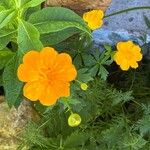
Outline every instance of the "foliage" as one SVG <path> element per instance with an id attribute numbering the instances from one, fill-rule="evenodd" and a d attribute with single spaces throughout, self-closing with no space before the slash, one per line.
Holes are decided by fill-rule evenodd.
<path id="1" fill-rule="evenodd" d="M 66 8 L 58 7 L 51 7 L 42 9 L 40 5 L 45 0 L 30 0 L 32 1 L 26 0 L 7 0 L 0 2 L 0 44 L 0 56 L 5 55 L 2 61 L 0 68 L 4 68 L 3 79 L 3 84 L 5 91 L 6 95 L 6 99 L 10 107 L 11 106 L 17 106 L 22 98 L 19 97 L 22 95 L 22 87 L 23 83 L 20 83 L 16 75 L 17 69 L 22 60 L 23 55 L 32 49 L 37 50 L 41 50 L 43 44 L 46 46 L 50 46 L 59 43 L 69 37 L 75 34 L 81 34 L 91 40 L 91 32 L 82 18 L 72 11 Z M 9 43 L 10 49 L 7 49 Z M 13 55 L 10 54 L 13 52 Z M 3 60 L 5 59 L 5 63 Z M 49 41 L 46 40 L 49 39 Z"/>
<path id="2" fill-rule="evenodd" d="M 34 102 L 33 106 L 38 114 L 40 119 L 34 122 L 30 121 L 25 128 L 19 135 L 20 144 L 18 150 L 26 148 L 33 150 L 120 150 L 150 150 L 150 91 L 150 67 L 149 60 L 144 59 L 141 63 L 140 68 L 136 70 L 130 70 L 124 73 L 113 63 L 114 57 L 114 47 L 107 45 L 101 46 L 101 50 L 93 46 L 91 31 L 87 25 L 81 17 L 71 10 L 63 7 L 54 7 L 42 8 L 41 4 L 45 0 L 1 0 L 0 3 L 0 85 L 4 87 L 6 101 L 11 108 L 13 106 L 18 107 L 23 99 L 22 89 L 23 83 L 18 80 L 17 73 L 18 66 L 22 63 L 24 55 L 31 50 L 39 51 L 44 47 L 51 46 L 55 48 L 60 52 L 67 52 L 72 58 L 72 62 L 75 66 L 78 72 L 77 79 L 70 84 L 71 94 L 68 98 L 60 98 L 55 105 L 47 107 L 42 105 L 38 102 Z M 74 125 L 74 117 L 71 121 L 72 127 L 68 125 L 68 119 L 73 113 L 78 117 L 79 123 Z M 149 20 L 145 16 L 145 20 L 149 25 Z M 146 45 L 145 50 L 149 50 Z"/>
<path id="3" fill-rule="evenodd" d="M 133 84 L 132 81 L 133 73 L 123 73 L 124 79 L 122 83 L 126 82 L 126 84 L 122 84 L 122 89 L 129 89 L 132 83 L 132 91 L 124 91 L 116 89 L 115 86 L 120 86 L 115 84 L 112 86 L 99 78 L 99 77 L 90 82 L 89 87 L 87 91 L 82 91 L 76 87 L 76 93 L 69 98 L 68 103 L 74 112 L 79 113 L 82 119 L 82 122 L 80 126 L 75 128 L 70 127 L 67 123 L 67 119 L 69 115 L 68 108 L 65 100 L 60 101 L 53 107 L 42 108 L 36 107 L 42 116 L 41 120 L 37 122 L 37 125 L 45 136 L 47 142 L 44 142 L 43 141 L 45 147 L 41 146 L 41 148 L 36 144 L 33 143 L 35 139 L 33 139 L 32 145 L 30 142 L 26 142 L 23 146 L 28 145 L 32 149 L 38 149 L 45 150 L 49 149 L 56 150 L 60 149 L 71 150 L 100 150 L 98 149 L 107 150 L 148 150 L 150 147 L 150 140 L 149 142 L 150 134 L 150 128 L 149 116 L 150 112 L 149 97 L 148 93 L 144 93 L 141 98 L 136 91 L 137 85 L 139 91 L 143 90 L 143 86 L 150 90 L 147 82 L 143 82 L 143 79 L 147 81 L 150 72 L 144 67 L 139 71 L 135 71 L 136 76 Z M 28 140 L 32 135 L 33 131 L 31 131 L 29 135 L 24 139 Z M 142 82 L 142 86 L 138 86 L 136 81 Z M 45 143 L 47 143 L 54 146 L 52 147 Z"/>

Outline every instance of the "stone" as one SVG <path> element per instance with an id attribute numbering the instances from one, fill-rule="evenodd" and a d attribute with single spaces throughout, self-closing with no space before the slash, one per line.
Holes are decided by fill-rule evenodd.
<path id="1" fill-rule="evenodd" d="M 137 43 L 141 46 L 142 46 L 145 44 L 150 44 L 150 28 L 149 30 L 145 22 L 144 17 L 145 16 L 150 19 L 150 9 L 143 9 L 141 10 L 135 10 L 127 12 L 113 16 L 109 17 L 104 19 L 104 25 L 100 29 L 93 31 L 93 37 L 96 48 L 97 47 L 101 48 L 101 45 L 105 44 L 114 45 L 120 41 L 124 41 L 131 40 Z M 150 0 L 112 0 L 112 2 L 108 9 L 107 10 L 105 16 L 119 11 L 124 10 L 129 8 L 146 6 L 150 6 Z M 147 56 L 150 57 L 149 51 L 143 54 Z"/>
<path id="2" fill-rule="evenodd" d="M 125 13 L 110 17 L 109 17 L 103 20 L 105 21 L 103 28 L 106 29 L 113 30 L 124 29 L 128 31 L 136 31 L 148 33 L 149 31 L 144 20 L 144 15 L 148 17 L 150 20 L 150 8 L 148 11 L 148 9 L 146 10 L 135 10 Z M 108 9 L 107 8 L 106 15 L 122 10 L 129 8 L 136 7 L 146 6 L 150 6 L 150 0 L 112 0 L 112 2 L 109 8 Z"/>
<path id="3" fill-rule="evenodd" d="M 16 150 L 18 146 L 19 142 L 18 139 L 20 138 L 18 137 L 23 130 L 27 123 L 31 120 L 36 120 L 36 122 L 39 118 L 38 114 L 35 111 L 32 106 L 30 102 L 25 100 L 24 99 L 20 106 L 16 110 L 14 107 L 10 109 L 7 104 L 8 103 L 4 102 L 4 97 L 2 96 L 0 96 L 0 150 Z"/>
<path id="4" fill-rule="evenodd" d="M 92 9 L 102 9 L 104 11 L 107 9 L 111 1 L 112 0 L 47 0 L 46 2 L 46 6 L 60 6 L 69 8 L 80 14 L 82 14 L 84 12 L 88 11 Z"/>

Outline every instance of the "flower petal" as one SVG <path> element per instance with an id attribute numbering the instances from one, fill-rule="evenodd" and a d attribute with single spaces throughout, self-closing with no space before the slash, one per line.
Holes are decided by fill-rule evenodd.
<path id="1" fill-rule="evenodd" d="M 59 98 L 54 89 L 52 88 L 54 87 L 48 86 L 46 87 L 45 87 L 43 92 L 42 93 L 39 99 L 40 103 L 46 106 L 49 106 L 55 104 L 58 98 Z"/>
<path id="2" fill-rule="evenodd" d="M 41 63 L 41 65 L 43 65 L 47 67 L 52 67 L 54 64 L 56 57 L 58 54 L 56 50 L 54 48 L 50 47 L 45 47 L 45 49 L 44 47 L 40 53 Z"/>
<path id="3" fill-rule="evenodd" d="M 134 51 L 134 56 L 136 61 L 141 61 L 143 56 L 142 57 L 141 48 L 139 46 L 135 45 L 132 50 Z"/>
<path id="4" fill-rule="evenodd" d="M 127 71 L 128 70 L 130 66 L 127 60 L 125 58 L 120 65 L 120 68 L 125 71 Z"/>
<path id="5" fill-rule="evenodd" d="M 34 50 L 30 51 L 24 55 L 23 59 L 23 63 L 27 65 L 32 66 L 32 68 L 33 68 L 37 69 L 39 65 L 40 53 L 36 51 L 32 51 Z"/>
<path id="6" fill-rule="evenodd" d="M 61 97 L 68 97 L 70 94 L 70 85 L 69 81 L 71 81 L 76 78 L 77 72 L 73 64 L 72 65 L 72 60 L 70 56 L 69 55 L 65 53 L 59 54 L 54 49 L 50 47 L 51 48 L 45 47 L 40 53 L 35 51 L 28 52 L 24 57 L 23 59 L 23 63 L 19 66 L 17 74 L 18 74 L 18 78 L 22 81 L 27 82 L 23 88 L 23 92 L 24 96 L 32 101 L 36 101 L 39 100 L 42 104 L 47 106 L 55 104 L 57 100 Z"/>
<path id="7" fill-rule="evenodd" d="M 104 14 L 102 10 L 94 10 L 87 12 L 83 14 L 83 18 L 85 22 L 87 22 L 89 27 L 93 30 L 94 30 L 101 27 L 103 23 L 103 20 L 102 20 L 104 16 Z"/>
<path id="8" fill-rule="evenodd" d="M 37 81 L 33 82 L 30 82 L 26 83 L 23 89 L 23 95 L 27 98 L 32 101 L 37 101 L 38 100 L 43 88 L 42 84 L 41 84 Z"/>
<path id="9" fill-rule="evenodd" d="M 128 41 L 126 42 L 119 42 L 117 45 L 117 50 L 122 52 L 125 53 L 126 53 L 127 50 L 131 50 L 134 45 L 132 41 Z"/>
<path id="10" fill-rule="evenodd" d="M 66 97 L 70 96 L 70 83 L 68 82 L 55 81 L 57 82 L 53 83 L 53 89 L 58 93 L 56 94 L 60 97 Z"/>
<path id="11" fill-rule="evenodd" d="M 118 50 L 114 55 L 114 59 L 117 64 L 120 65 L 124 58 L 122 54 L 122 52 L 121 54 Z"/>
<path id="12" fill-rule="evenodd" d="M 99 28 L 103 25 L 103 21 L 101 20 L 95 20 L 94 24 L 93 22 L 89 22 L 88 25 L 92 30 L 95 30 Z"/>
<path id="13" fill-rule="evenodd" d="M 138 68 L 138 63 L 136 62 L 131 62 L 130 66 L 135 69 Z"/>
<path id="14" fill-rule="evenodd" d="M 38 72 L 35 68 L 31 68 L 33 67 L 26 64 L 22 64 L 18 67 L 17 74 L 17 75 L 20 81 L 25 82 L 29 82 L 38 80 L 39 76 L 38 77 Z"/>
<path id="15" fill-rule="evenodd" d="M 59 81 L 60 78 L 60 80 L 71 81 L 75 79 L 77 75 L 77 72 L 74 65 L 72 64 L 72 60 L 70 56 L 70 55 L 63 53 L 62 53 L 58 55 L 56 61 L 55 67 L 54 68 L 56 73 L 56 77 Z"/>

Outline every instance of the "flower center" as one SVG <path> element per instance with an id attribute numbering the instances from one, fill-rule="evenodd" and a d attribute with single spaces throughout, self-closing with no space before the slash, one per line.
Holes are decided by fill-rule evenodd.
<path id="1" fill-rule="evenodd" d="M 125 54 L 125 58 L 128 60 L 132 60 L 133 56 L 133 54 L 131 50 L 126 50 Z"/>
<path id="2" fill-rule="evenodd" d="M 56 78 L 56 72 L 54 68 L 52 67 L 42 67 L 39 72 L 39 77 L 41 80 L 45 80 L 49 83 L 52 84 L 54 80 L 55 82 L 57 79 L 56 80 L 57 76 Z"/>

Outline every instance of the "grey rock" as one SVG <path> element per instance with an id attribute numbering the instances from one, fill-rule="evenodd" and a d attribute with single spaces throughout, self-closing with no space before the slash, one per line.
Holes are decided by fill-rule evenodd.
<path id="1" fill-rule="evenodd" d="M 146 43 L 150 43 L 150 31 L 147 26 L 144 20 L 144 15 L 148 17 L 150 20 L 150 10 L 146 9 L 148 10 L 136 10 L 117 15 L 109 17 L 104 19 L 104 25 L 100 29 L 93 31 L 93 36 L 94 42 L 96 47 L 101 47 L 101 45 L 105 44 L 114 45 L 118 42 L 120 41 L 124 41 L 131 40 L 137 43 L 142 46 L 143 45 Z M 108 15 L 115 12 L 129 8 L 136 7 L 146 6 L 150 6 L 150 0 L 112 0 L 112 2 L 106 13 L 106 15 Z M 148 52 L 146 55 L 150 55 Z"/>
<path id="2" fill-rule="evenodd" d="M 150 42 L 150 36 L 147 34 L 142 34 L 139 32 L 130 32 L 124 29 L 111 30 L 107 29 L 101 29 L 94 31 L 93 34 L 94 41 L 96 45 L 106 44 L 113 45 L 114 45 L 120 41 L 124 41 L 131 40 L 137 43 L 142 46 L 143 44 L 148 43 Z"/>
<path id="3" fill-rule="evenodd" d="M 119 29 L 124 29 L 128 31 L 135 31 L 146 32 L 144 33 L 150 32 L 144 21 L 144 15 L 148 17 L 150 20 L 150 10 L 146 9 L 148 10 L 136 10 L 121 14 L 104 19 L 105 22 L 103 28 L 106 29 L 110 29 L 114 30 Z M 112 0 L 112 2 L 106 13 L 106 15 L 110 14 L 114 12 L 122 10 L 133 7 L 150 6 L 150 0 Z"/>

